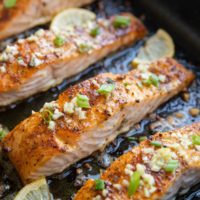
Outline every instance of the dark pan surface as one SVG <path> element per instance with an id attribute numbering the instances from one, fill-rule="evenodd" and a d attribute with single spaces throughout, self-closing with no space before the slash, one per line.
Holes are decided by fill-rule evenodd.
<path id="1" fill-rule="evenodd" d="M 137 142 L 131 142 L 126 138 L 129 136 L 139 137 L 144 135 L 149 136 L 156 131 L 164 131 L 172 129 L 196 122 L 200 121 L 200 117 L 193 117 L 188 114 L 188 110 L 193 107 L 200 108 L 200 65 L 197 63 L 193 63 L 185 54 L 181 47 L 177 46 L 177 51 L 176 58 L 188 68 L 192 70 L 196 73 L 196 79 L 189 89 L 190 97 L 189 101 L 184 101 L 181 94 L 162 106 L 153 114 L 149 116 L 127 133 L 119 137 L 102 152 L 98 152 L 74 165 L 60 174 L 49 177 L 48 181 L 51 191 L 56 199 L 70 200 L 74 194 L 88 178 L 94 178 L 98 177 L 100 172 L 106 168 L 115 159 L 135 145 L 137 145 Z M 134 57 L 144 41 L 140 41 L 135 45 L 112 55 L 92 66 L 82 73 L 72 78 L 66 80 L 60 85 L 46 92 L 30 98 L 22 103 L 10 106 L 7 110 L 1 110 L 0 115 L 0 122 L 11 129 L 22 120 L 29 116 L 32 110 L 39 110 L 45 102 L 50 101 L 57 98 L 60 93 L 71 85 L 103 72 L 121 73 L 125 73 L 131 69 L 130 62 Z M 145 21 L 145 23 L 150 31 L 150 34 L 154 33 L 157 28 L 156 21 L 152 21 L 151 16 L 145 16 L 143 10 L 129 1 L 117 0 L 117 4 L 115 0 L 103 1 L 94 3 L 90 8 L 100 16 L 109 15 L 123 11 L 130 11 Z M 12 199 L 13 194 L 21 188 L 22 186 L 16 173 L 5 157 L 0 164 L 0 199 Z M 190 190 L 187 194 L 177 197 L 177 200 L 195 200 L 200 199 L 200 185 L 197 185 Z M 177 118 L 174 113 L 178 112 L 180 112 L 185 116 L 182 118 Z M 25 34 L 28 35 L 36 29 L 29 31 Z M 13 39 L 5 41 L 8 42 L 14 41 Z M 19 36 L 24 38 L 24 34 Z"/>

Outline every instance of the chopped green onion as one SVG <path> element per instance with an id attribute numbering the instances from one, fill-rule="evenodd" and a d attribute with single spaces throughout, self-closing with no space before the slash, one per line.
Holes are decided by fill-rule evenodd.
<path id="1" fill-rule="evenodd" d="M 102 85 L 101 85 L 99 89 L 96 91 L 100 94 L 107 95 L 113 91 L 115 87 L 115 84 L 104 84 Z"/>
<path id="2" fill-rule="evenodd" d="M 130 18 L 125 16 L 116 16 L 113 22 L 113 26 L 116 28 L 125 28 L 129 26 L 131 22 Z"/>
<path id="3" fill-rule="evenodd" d="M 151 141 L 150 144 L 156 147 L 162 147 L 162 143 L 159 141 Z"/>
<path id="4" fill-rule="evenodd" d="M 90 35 L 93 37 L 95 37 L 100 34 L 100 29 L 101 28 L 97 27 L 95 28 L 90 31 Z"/>
<path id="5" fill-rule="evenodd" d="M 129 85 L 129 83 L 125 82 L 124 85 L 125 87 Z"/>
<path id="6" fill-rule="evenodd" d="M 139 138 L 140 143 L 141 142 L 148 139 L 147 138 L 146 136 L 142 136 L 140 137 Z"/>
<path id="7" fill-rule="evenodd" d="M 150 78 L 146 79 L 141 82 L 144 83 L 146 85 L 150 86 L 152 83 Z"/>
<path id="8" fill-rule="evenodd" d="M 157 87 L 159 86 L 159 83 L 160 81 L 158 76 L 154 74 L 151 74 L 148 79 L 144 80 L 143 79 L 143 83 L 149 86 L 149 85 L 153 85 Z"/>
<path id="9" fill-rule="evenodd" d="M 159 81 L 160 81 L 158 76 L 154 74 L 153 73 L 150 77 L 152 84 L 157 87 L 159 86 Z"/>
<path id="10" fill-rule="evenodd" d="M 41 114 L 42 114 L 42 117 L 45 123 L 48 124 L 49 124 L 50 120 L 51 122 L 53 118 L 53 114 L 52 110 L 48 109 L 44 109 Z"/>
<path id="11" fill-rule="evenodd" d="M 76 102 L 79 107 L 84 108 L 90 108 L 89 99 L 86 95 L 84 95 L 78 94 L 77 97 Z"/>
<path id="12" fill-rule="evenodd" d="M 177 160 L 170 160 L 166 165 L 164 168 L 165 171 L 167 172 L 171 172 L 175 171 L 178 167 L 179 165 L 179 161 Z"/>
<path id="13" fill-rule="evenodd" d="M 103 190 L 105 188 L 105 184 L 104 180 L 98 179 L 96 180 L 95 181 L 95 189 L 98 190 Z"/>
<path id="14" fill-rule="evenodd" d="M 128 193 L 129 197 L 133 195 L 137 190 L 139 186 L 140 182 L 140 173 L 137 171 L 133 172 L 133 173 L 130 179 L 130 183 L 128 189 Z"/>
<path id="15" fill-rule="evenodd" d="M 200 145 L 200 136 L 197 135 L 193 135 L 192 138 L 192 143 L 195 145 Z"/>
<path id="16" fill-rule="evenodd" d="M 56 47 L 60 47 L 64 45 L 65 41 L 63 37 L 59 36 L 55 36 L 57 37 L 54 39 L 54 44 Z"/>
<path id="17" fill-rule="evenodd" d="M 78 48 L 79 52 L 81 53 L 85 53 L 91 50 L 93 48 L 91 46 L 83 43 L 79 45 Z"/>
<path id="18" fill-rule="evenodd" d="M 126 87 L 130 85 L 131 85 L 131 83 L 125 82 L 124 85 Z"/>
<path id="19" fill-rule="evenodd" d="M 17 1 L 18 0 L 4 0 L 4 7 L 6 8 L 10 8 L 14 7 Z"/>
<path id="20" fill-rule="evenodd" d="M 128 137 L 126 138 L 130 141 L 137 141 L 137 138 L 135 137 Z"/>
<path id="21" fill-rule="evenodd" d="M 9 131 L 2 128 L 0 130 L 0 142 L 7 134 L 8 132 Z"/>

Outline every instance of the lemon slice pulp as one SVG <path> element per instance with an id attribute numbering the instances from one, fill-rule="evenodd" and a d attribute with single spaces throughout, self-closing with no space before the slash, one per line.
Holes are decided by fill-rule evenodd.
<path id="1" fill-rule="evenodd" d="M 55 32 L 59 32 L 72 27 L 81 27 L 85 26 L 96 19 L 96 14 L 88 10 L 79 8 L 72 8 L 63 11 L 56 15 L 52 21 L 50 27 L 51 30 Z"/>
<path id="2" fill-rule="evenodd" d="M 22 188 L 14 199 L 15 200 L 52 200 L 52 196 L 50 194 L 48 186 L 45 178 L 41 178 L 41 179 L 35 181 L 29 184 Z"/>
<path id="3" fill-rule="evenodd" d="M 169 34 L 165 31 L 161 29 L 159 29 L 156 33 L 156 34 L 150 37 L 146 42 L 144 46 L 139 51 L 136 57 L 132 62 L 133 66 L 136 66 L 140 64 L 143 64 L 151 62 L 165 57 L 173 57 L 175 52 L 175 46 L 173 40 Z"/>

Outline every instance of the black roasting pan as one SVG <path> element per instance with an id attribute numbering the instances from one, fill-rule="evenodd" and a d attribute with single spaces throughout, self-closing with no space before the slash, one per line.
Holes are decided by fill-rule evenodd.
<path id="1" fill-rule="evenodd" d="M 163 131 L 172 129 L 196 122 L 200 121 L 200 117 L 193 117 L 188 114 L 188 110 L 193 107 L 200 108 L 200 15 L 200 0 L 192 0 L 188 1 L 184 0 L 100 0 L 87 7 L 95 12 L 100 16 L 105 16 L 124 11 L 132 12 L 142 20 L 149 30 L 150 35 L 154 33 L 160 27 L 166 29 L 172 36 L 176 44 L 176 58 L 188 68 L 194 71 L 196 75 L 196 79 L 188 90 L 190 97 L 188 101 L 184 101 L 184 93 L 180 94 L 162 106 L 127 133 L 119 137 L 102 152 L 97 152 L 67 169 L 63 173 L 54 175 L 48 178 L 50 189 L 55 198 L 66 200 L 71 200 L 74 194 L 88 178 L 95 178 L 99 176 L 100 172 L 106 168 L 115 159 L 135 145 L 137 145 L 137 142 L 131 142 L 127 140 L 127 136 L 132 136 L 139 137 L 144 135 L 149 136 L 157 131 Z M 62 84 L 43 93 L 34 96 L 20 103 L 14 104 L 6 108 L 0 110 L 0 122 L 11 129 L 21 121 L 30 115 L 32 110 L 38 111 L 46 101 L 50 101 L 57 98 L 60 93 L 71 85 L 103 72 L 124 73 L 131 69 L 130 62 L 135 56 L 138 50 L 145 40 L 138 42 L 136 45 L 129 47 L 109 56 L 103 60 L 93 65 L 88 69 L 81 73 L 69 79 L 65 80 Z M 10 164 L 7 158 L 3 157 L 0 161 L 0 199 L 12 199 L 14 194 L 22 187 L 22 185 L 14 169 Z M 176 200 L 200 200 L 200 185 L 197 185 L 184 194 L 177 196 Z M 0 48 L 3 49 L 5 45 L 12 42 L 18 38 L 22 38 L 36 31 L 39 27 L 1 42 Z M 183 114 L 184 118 L 176 118 L 176 112 Z M 48 25 L 42 27 L 47 29 Z"/>

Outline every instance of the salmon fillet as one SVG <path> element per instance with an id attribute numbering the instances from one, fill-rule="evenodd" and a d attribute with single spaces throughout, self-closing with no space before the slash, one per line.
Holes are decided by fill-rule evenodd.
<path id="1" fill-rule="evenodd" d="M 99 75 L 69 88 L 59 96 L 58 100 L 50 103 L 46 103 L 40 111 L 33 114 L 22 122 L 7 135 L 3 141 L 4 150 L 6 150 L 10 159 L 18 171 L 24 183 L 29 182 L 41 176 L 48 176 L 62 171 L 72 164 L 98 150 L 102 150 L 105 146 L 116 138 L 119 134 L 127 131 L 136 123 L 143 119 L 146 115 L 154 110 L 160 105 L 184 89 L 193 80 L 194 75 L 175 60 L 166 58 L 148 65 L 142 65 L 135 69 L 124 75 L 119 75 L 108 73 Z"/>
<path id="2" fill-rule="evenodd" d="M 88 180 L 85 184 L 79 191 L 74 199 L 77 200 L 126 200 L 130 199 L 135 200 L 172 200 L 177 193 L 185 190 L 200 182 L 200 143 L 194 143 L 195 138 L 200 139 L 200 122 L 177 130 L 163 133 L 158 133 L 151 137 L 150 139 L 140 143 L 137 147 L 135 147 L 129 152 L 123 155 L 118 159 L 102 174 L 100 178 L 105 183 L 105 187 L 100 190 L 96 190 L 96 182 L 93 180 Z M 140 174 L 139 182 L 139 186 L 136 191 L 132 195 L 128 192 L 130 188 L 130 178 L 135 172 Z M 178 165 L 171 171 L 169 171 L 169 166 L 170 160 L 175 160 Z M 163 145 L 161 147 L 157 144 Z"/>
<path id="3" fill-rule="evenodd" d="M 59 12 L 65 9 L 72 7 L 79 7 L 90 3 L 94 0 L 58 0 L 54 1 L 50 0 L 20 0 L 16 1 L 16 3 L 14 7 L 10 8 L 6 8 L 3 3 L 3 0 L 1 0 L 0 3 L 0 39 L 4 39 L 5 38 L 22 32 L 28 29 L 38 25 L 44 24 L 50 21 L 53 17 L 55 15 Z"/>
<path id="4" fill-rule="evenodd" d="M 44 91 L 62 82 L 66 78 L 74 75 L 82 71 L 95 62 L 122 47 L 127 46 L 144 37 L 147 33 L 146 29 L 141 22 L 132 15 L 124 12 L 122 15 L 131 22 L 125 27 L 121 28 L 120 27 L 116 28 L 113 26 L 117 16 L 113 16 L 108 19 L 99 19 L 85 27 L 72 27 L 64 31 L 58 35 L 48 30 L 39 30 L 33 35 L 25 39 L 18 40 L 15 44 L 8 46 L 0 55 L 0 106 L 4 106 L 32 95 L 36 93 Z M 99 27 L 99 34 L 95 37 L 90 34 L 90 31 L 94 29 L 94 28 Z"/>

